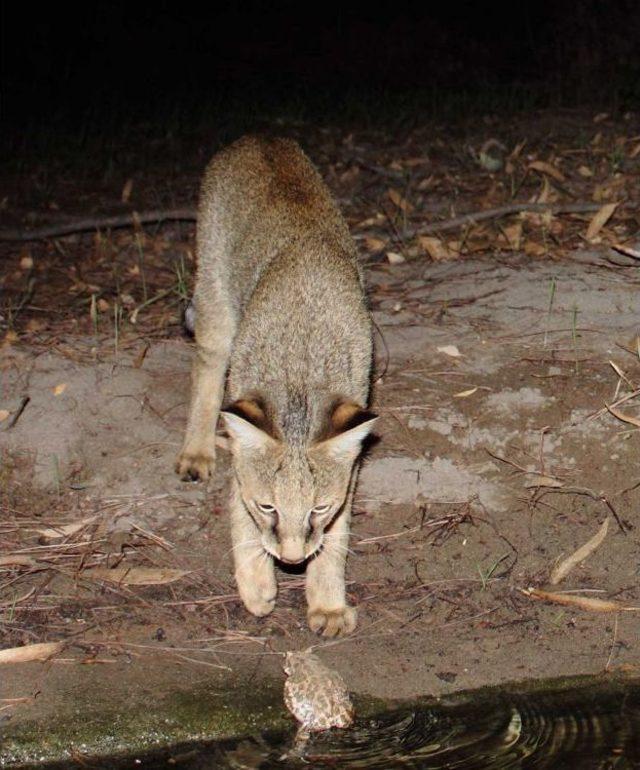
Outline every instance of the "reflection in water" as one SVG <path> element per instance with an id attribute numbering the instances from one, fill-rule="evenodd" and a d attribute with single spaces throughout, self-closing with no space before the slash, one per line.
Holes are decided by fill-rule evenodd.
<path id="1" fill-rule="evenodd" d="M 136 766 L 150 770 L 172 767 L 186 770 L 299 768 L 474 768 L 548 768 L 554 770 L 594 770 L 640 768 L 640 685 L 589 686 L 563 692 L 532 694 L 495 694 L 471 696 L 453 706 L 414 705 L 400 708 L 373 719 L 358 720 L 352 729 L 315 734 L 305 746 L 303 756 L 295 756 L 293 734 L 190 747 L 142 759 Z"/>

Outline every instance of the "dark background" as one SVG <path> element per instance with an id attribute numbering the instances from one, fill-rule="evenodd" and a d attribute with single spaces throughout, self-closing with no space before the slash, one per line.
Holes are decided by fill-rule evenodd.
<path id="1" fill-rule="evenodd" d="M 64 123 L 73 126 L 90 119 L 135 119 L 152 114 L 170 120 L 178 114 L 214 112 L 237 104 L 252 112 L 290 110 L 327 115 L 348 108 L 357 113 L 358 101 L 377 103 L 422 94 L 421 109 L 438 110 L 462 99 L 467 106 L 570 106 L 589 103 L 632 109 L 640 97 L 640 4 L 635 0 L 541 0 L 537 2 L 399 2 L 377 5 L 220 0 L 217 4 L 103 2 L 79 5 L 53 3 L 43 8 L 27 3 L 3 3 L 2 87 L 5 124 L 15 129 Z"/>

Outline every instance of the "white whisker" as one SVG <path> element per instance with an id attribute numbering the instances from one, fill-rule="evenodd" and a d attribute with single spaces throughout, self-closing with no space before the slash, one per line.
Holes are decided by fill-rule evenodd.
<path id="1" fill-rule="evenodd" d="M 252 538 L 235 544 L 221 555 L 224 557 L 232 552 L 234 552 L 238 549 L 243 547 L 252 545 L 261 546 L 261 541 L 256 538 Z"/>

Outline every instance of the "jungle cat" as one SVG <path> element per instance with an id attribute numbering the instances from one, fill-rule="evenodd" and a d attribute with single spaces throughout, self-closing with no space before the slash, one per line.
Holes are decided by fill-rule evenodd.
<path id="1" fill-rule="evenodd" d="M 197 231 L 197 275 L 194 295 L 196 354 L 192 375 L 192 395 L 186 435 L 175 469 L 185 479 L 207 479 L 215 467 L 215 427 L 223 397 L 227 373 L 227 406 L 221 413 L 229 436 L 232 455 L 231 528 L 237 587 L 247 609 L 258 617 L 272 612 L 277 594 L 274 559 L 291 564 L 306 562 L 307 619 L 312 630 L 328 636 L 352 632 L 356 624 L 356 610 L 346 604 L 344 577 L 353 493 L 362 443 L 377 417 L 368 410 L 372 360 L 372 325 L 354 245 L 345 222 L 318 172 L 293 140 L 245 137 L 217 154 L 206 169 L 201 189 Z"/>

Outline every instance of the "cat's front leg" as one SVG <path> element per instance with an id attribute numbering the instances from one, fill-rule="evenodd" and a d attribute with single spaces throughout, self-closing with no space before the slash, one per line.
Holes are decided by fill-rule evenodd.
<path id="1" fill-rule="evenodd" d="M 356 609 L 347 605 L 345 587 L 345 564 L 348 546 L 351 506 L 351 493 L 341 512 L 324 535 L 323 548 L 308 564 L 306 578 L 306 592 L 308 607 L 307 618 L 311 630 L 324 636 L 330 637 L 352 633 L 358 620 Z"/>
<path id="2" fill-rule="evenodd" d="M 236 479 L 232 481 L 231 504 L 231 530 L 235 570 L 235 578 L 240 596 L 248 611 L 259 617 L 269 614 L 275 606 L 277 587 L 273 557 L 263 549 L 259 530 L 247 511 L 241 498 Z"/>

